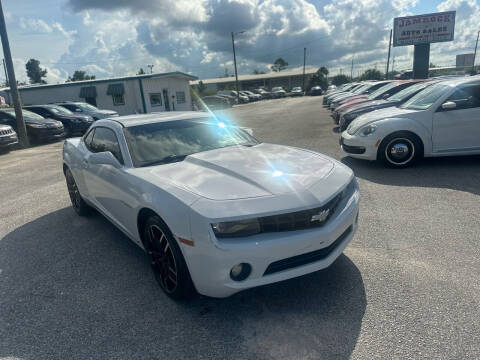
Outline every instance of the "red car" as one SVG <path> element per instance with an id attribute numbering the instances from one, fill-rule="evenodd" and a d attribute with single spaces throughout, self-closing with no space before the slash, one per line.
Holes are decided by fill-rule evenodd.
<path id="1" fill-rule="evenodd" d="M 339 105 L 332 114 L 335 123 L 338 124 L 340 119 L 340 113 L 345 111 L 352 107 L 368 101 L 385 99 L 410 86 L 414 84 L 425 80 L 402 80 L 398 81 L 393 81 L 383 86 L 372 93 L 368 95 L 359 95 L 348 99 L 340 103 L 340 107 Z"/>

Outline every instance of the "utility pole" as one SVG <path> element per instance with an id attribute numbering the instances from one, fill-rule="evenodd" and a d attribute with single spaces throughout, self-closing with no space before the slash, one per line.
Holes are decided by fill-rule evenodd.
<path id="1" fill-rule="evenodd" d="M 0 0 L 0 32 L 5 60 L 8 76 L 10 88 L 11 100 L 14 106 L 17 126 L 17 130 L 21 146 L 24 147 L 28 147 L 29 145 L 25 124 L 23 117 L 21 106 L 13 64 L 7 33 L 5 21 L 2 4 Z"/>
<path id="2" fill-rule="evenodd" d="M 351 77 L 350 75 L 351 81 L 353 81 L 353 75 L 354 59 L 354 55 L 352 55 L 351 68 Z"/>
<path id="3" fill-rule="evenodd" d="M 237 99 L 237 103 L 240 103 L 239 94 L 238 74 L 237 71 L 236 57 L 235 46 L 234 37 L 235 33 L 233 32 L 231 32 L 232 42 L 233 53 L 234 61 L 235 79 L 235 83 Z M 244 33 L 244 31 L 243 31 L 236 33 L 239 34 Z"/>
<path id="4" fill-rule="evenodd" d="M 305 73 L 306 57 L 306 48 L 304 48 L 304 56 L 303 67 L 302 84 L 302 91 L 305 91 Z"/>
<path id="5" fill-rule="evenodd" d="M 475 62 L 477 50 L 478 44 L 480 33 L 480 31 L 478 31 L 477 36 L 475 48 L 473 60 L 473 67 L 472 69 L 474 73 L 475 71 Z"/>
<path id="6" fill-rule="evenodd" d="M 389 42 L 388 53 L 386 69 L 386 74 L 385 74 L 387 81 L 389 77 L 388 73 L 389 69 L 390 54 L 391 52 L 392 34 L 392 29 L 390 29 L 390 37 Z"/>
<path id="7" fill-rule="evenodd" d="M 5 76 L 5 86 L 7 87 L 9 86 L 9 82 L 8 77 L 7 70 L 5 62 L 5 59 L 2 59 L 3 63 L 3 65 Z"/>
<path id="8" fill-rule="evenodd" d="M 151 64 L 146 66 L 149 68 L 150 68 L 150 74 L 154 73 L 153 72 L 153 68 L 154 66 L 155 65 Z"/>

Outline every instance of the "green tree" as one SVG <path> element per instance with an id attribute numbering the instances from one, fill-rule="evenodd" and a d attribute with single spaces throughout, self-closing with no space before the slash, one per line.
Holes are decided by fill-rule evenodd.
<path id="1" fill-rule="evenodd" d="M 361 81 L 368 80 L 380 80 L 384 79 L 384 77 L 382 73 L 379 70 L 375 69 L 368 69 L 360 76 L 359 80 Z"/>
<path id="2" fill-rule="evenodd" d="M 347 76 L 343 74 L 338 74 L 340 75 L 336 75 L 331 78 L 331 83 L 336 86 L 337 86 L 350 82 L 350 80 Z"/>
<path id="3" fill-rule="evenodd" d="M 288 66 L 288 62 L 287 62 L 282 58 L 278 58 L 271 67 L 271 70 L 275 72 L 279 72 L 283 70 Z"/>
<path id="4" fill-rule="evenodd" d="M 206 85 L 202 82 L 204 81 L 199 81 L 198 88 L 198 90 L 199 94 L 203 94 L 204 93 L 206 89 Z"/>
<path id="5" fill-rule="evenodd" d="M 317 71 L 311 78 L 307 86 L 307 91 L 309 91 L 312 87 L 316 86 L 320 86 L 323 90 L 326 90 L 328 86 L 328 81 L 326 75 L 328 74 L 328 70 L 327 68 L 322 66 Z"/>
<path id="6" fill-rule="evenodd" d="M 89 80 L 93 80 L 95 79 L 95 75 L 90 75 L 86 74 L 86 72 L 81 70 L 78 70 L 74 71 L 73 75 L 67 79 L 67 82 L 71 82 Z"/>
<path id="7" fill-rule="evenodd" d="M 259 69 L 254 69 L 253 74 L 265 74 L 265 71 L 257 70 Z"/>
<path id="8" fill-rule="evenodd" d="M 322 67 L 321 66 L 317 72 L 323 74 L 324 76 L 328 76 L 329 72 L 327 68 L 323 66 Z"/>
<path id="9" fill-rule="evenodd" d="M 145 74 L 145 72 L 143 68 L 140 68 L 138 73 L 137 74 L 137 75 L 141 75 Z"/>
<path id="10" fill-rule="evenodd" d="M 40 61 L 39 61 L 35 59 L 30 59 L 25 65 L 27 73 L 28 78 L 30 79 L 30 83 L 33 84 L 46 84 L 46 81 L 42 78 L 46 77 L 47 71 L 48 70 L 40 68 Z"/>

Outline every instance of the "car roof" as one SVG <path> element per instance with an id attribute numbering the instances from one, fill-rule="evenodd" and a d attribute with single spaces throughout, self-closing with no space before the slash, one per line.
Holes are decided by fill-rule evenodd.
<path id="1" fill-rule="evenodd" d="M 469 76 L 451 79 L 441 81 L 441 83 L 447 85 L 451 86 L 455 86 L 466 83 L 475 82 L 479 82 L 480 84 L 480 75 L 476 75 L 474 76 Z"/>
<path id="2" fill-rule="evenodd" d="M 171 112 L 162 112 L 146 114 L 140 114 L 121 116 L 99 120 L 96 123 L 100 125 L 105 122 L 113 121 L 119 123 L 124 127 L 128 127 L 147 124 L 173 121 L 193 119 L 211 118 L 213 116 L 210 114 L 205 112 L 195 111 L 173 111 Z"/>

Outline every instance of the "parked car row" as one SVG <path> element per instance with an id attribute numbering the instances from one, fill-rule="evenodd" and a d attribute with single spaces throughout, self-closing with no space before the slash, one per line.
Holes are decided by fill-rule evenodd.
<path id="1" fill-rule="evenodd" d="M 64 102 L 64 103 L 37 105 L 31 105 L 23 107 L 22 112 L 28 137 L 30 142 L 35 143 L 57 140 L 65 137 L 82 136 L 92 124 L 96 120 L 108 117 L 118 116 L 118 112 L 107 110 L 101 110 L 89 104 L 78 102 Z M 7 148 L 18 143 L 18 132 L 15 111 L 13 108 L 4 108 L 0 110 L 0 148 Z"/>
<path id="2" fill-rule="evenodd" d="M 372 92 L 372 83 L 347 84 L 334 91 L 329 92 L 323 99 L 323 104 L 333 110 L 332 116 L 342 132 L 340 143 L 343 150 L 351 157 L 369 160 L 376 160 L 392 167 L 406 167 L 423 157 L 432 157 L 480 154 L 480 75 L 458 78 L 435 78 L 424 80 L 410 80 L 383 82 L 375 82 L 383 84 Z"/>

